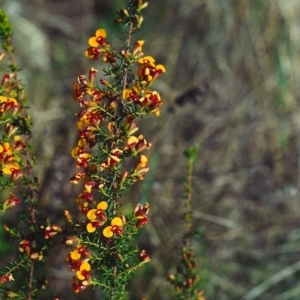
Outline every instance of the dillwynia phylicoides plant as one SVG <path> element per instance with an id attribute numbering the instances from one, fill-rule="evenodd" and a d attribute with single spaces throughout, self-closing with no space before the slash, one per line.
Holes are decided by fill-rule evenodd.
<path id="1" fill-rule="evenodd" d="M 51 243 L 49 236 L 60 230 L 58 226 L 51 226 L 48 221 L 40 219 L 37 210 L 37 193 L 38 183 L 32 172 L 35 161 L 30 147 L 31 129 L 30 117 L 26 111 L 26 100 L 21 82 L 19 78 L 19 70 L 15 62 L 14 49 L 11 42 L 12 32 L 12 27 L 4 12 L 0 9 L 0 35 L 3 51 L 0 55 L 1 63 L 9 61 L 8 71 L 2 78 L 0 89 L 0 121 L 1 127 L 0 150 L 0 189 L 1 197 L 0 208 L 1 216 L 12 211 L 14 207 L 18 207 L 19 222 L 13 226 L 2 225 L 5 230 L 18 241 L 18 248 L 19 256 L 9 263 L 0 273 L 0 289 L 1 299 L 34 299 L 38 290 L 43 290 L 45 283 L 44 278 L 36 275 L 41 269 L 43 261 Z"/>
<path id="2" fill-rule="evenodd" d="M 122 195 L 130 186 L 143 179 L 148 171 L 148 159 L 144 152 L 152 146 L 138 130 L 136 120 L 141 117 L 151 115 L 158 117 L 162 100 L 159 93 L 151 88 L 152 82 L 165 72 L 164 66 L 155 62 L 154 58 L 143 53 L 144 40 L 134 40 L 133 35 L 143 22 L 142 10 L 149 4 L 140 0 L 128 0 L 128 8 L 118 9 L 116 22 L 122 24 L 125 30 L 125 36 L 122 41 L 121 48 L 117 50 L 110 44 L 105 29 L 98 29 L 88 41 L 88 47 L 84 55 L 89 59 L 102 61 L 107 64 L 100 77 L 96 68 L 91 68 L 87 76 L 81 74 L 73 87 L 73 98 L 79 107 L 77 126 L 79 132 L 77 145 L 70 151 L 77 168 L 70 181 L 82 189 L 73 203 L 79 208 L 79 218 L 72 217 L 66 208 L 64 215 L 67 221 L 66 229 L 40 217 L 39 208 L 38 180 L 34 177 L 33 168 L 36 162 L 29 143 L 32 134 L 30 118 L 27 112 L 27 102 L 14 56 L 14 49 L 11 42 L 12 28 L 4 12 L 0 10 L 0 36 L 3 50 L 0 57 L 3 63 L 6 58 L 9 62 L 8 72 L 4 74 L 0 89 L 0 122 L 2 130 L 2 136 L 0 140 L 0 172 L 1 213 L 14 212 L 20 215 L 20 224 L 4 225 L 4 229 L 18 241 L 18 256 L 0 272 L 0 292 L 3 299 L 48 299 L 50 294 L 47 290 L 47 281 L 45 277 L 45 262 L 50 261 L 49 250 L 56 243 L 62 242 L 69 250 L 65 259 L 73 274 L 69 281 L 75 294 L 79 293 L 89 287 L 101 289 L 105 299 L 122 299 L 126 294 L 125 288 L 131 275 L 150 259 L 146 251 L 137 247 L 135 237 L 138 232 L 148 221 L 149 203 L 138 203 L 133 206 L 130 213 L 125 213 Z M 203 292 L 196 288 L 197 277 L 196 268 L 190 246 L 190 198 L 191 192 L 187 192 L 189 196 L 186 204 L 186 229 L 182 252 L 183 272 L 169 275 L 168 279 L 174 285 L 178 299 L 204 299 Z"/>
<path id="3" fill-rule="evenodd" d="M 70 180 L 75 184 L 82 184 L 82 190 L 76 200 L 84 221 L 78 221 L 71 217 L 67 210 L 65 215 L 75 233 L 65 237 L 65 243 L 72 246 L 66 260 L 74 274 L 73 279 L 73 289 L 77 294 L 91 285 L 97 288 L 101 288 L 108 299 L 121 299 L 124 294 L 125 287 L 129 277 L 139 267 L 150 260 L 145 250 L 138 250 L 136 244 L 132 242 L 139 229 L 147 223 L 148 219 L 149 203 L 136 204 L 130 214 L 124 215 L 122 193 L 139 180 L 143 180 L 148 170 L 148 158 L 143 152 L 152 145 L 139 132 L 135 121 L 139 117 L 151 114 L 158 117 L 162 100 L 158 92 L 151 90 L 151 83 L 165 71 L 164 65 L 156 64 L 153 57 L 144 54 L 142 49 L 144 41 L 140 40 L 134 41 L 132 35 L 141 26 L 143 19 L 141 12 L 148 4 L 141 1 L 129 1 L 129 9 L 120 9 L 116 21 L 125 25 L 126 35 L 123 41 L 121 50 L 116 50 L 110 45 L 105 29 L 98 29 L 88 41 L 89 46 L 84 54 L 87 58 L 95 60 L 100 59 L 108 65 L 103 71 L 105 78 L 97 79 L 97 70 L 92 67 L 87 77 L 82 75 L 78 77 L 78 81 L 74 85 L 73 97 L 80 107 L 77 124 L 79 132 L 79 139 L 77 145 L 72 151 L 72 155 L 79 169 Z"/>
<path id="4" fill-rule="evenodd" d="M 185 153 L 187 160 L 187 172 L 185 185 L 185 195 L 183 219 L 184 219 L 184 232 L 182 238 L 182 243 L 180 255 L 180 260 L 176 266 L 176 271 L 168 275 L 167 279 L 174 287 L 177 299 L 184 300 L 188 299 L 205 300 L 204 295 L 204 290 L 200 289 L 200 277 L 198 273 L 196 259 L 191 245 L 191 241 L 195 235 L 193 231 L 192 216 L 192 207 L 193 185 L 192 183 L 193 179 L 193 169 L 197 155 L 198 150 L 198 146 L 191 146 Z"/>

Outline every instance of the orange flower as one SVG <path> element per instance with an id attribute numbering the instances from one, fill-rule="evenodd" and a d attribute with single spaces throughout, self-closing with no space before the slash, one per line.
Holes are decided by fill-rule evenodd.
<path id="1" fill-rule="evenodd" d="M 3 163 L 2 168 L 1 168 L 3 173 L 8 175 L 13 174 L 11 173 L 15 170 L 18 170 L 19 168 L 19 167 L 18 163 L 9 159 L 8 161 L 7 159 L 7 161 Z"/>
<path id="2" fill-rule="evenodd" d="M 107 161 L 102 163 L 101 162 L 100 168 L 102 172 L 105 168 L 108 168 L 115 167 L 120 161 L 119 155 L 123 153 L 123 151 L 117 148 L 113 150 L 107 159 Z"/>
<path id="3" fill-rule="evenodd" d="M 106 227 L 103 231 L 103 235 L 107 238 L 111 238 L 114 234 L 119 235 L 122 233 L 122 228 L 124 224 L 123 219 L 120 217 L 114 217 L 111 222 L 111 225 Z"/>
<path id="4" fill-rule="evenodd" d="M 75 271 L 79 270 L 80 267 L 82 262 L 80 261 L 82 260 L 76 259 L 72 259 L 71 254 L 73 252 L 70 252 L 66 257 L 65 259 L 69 266 L 71 270 L 71 271 Z"/>
<path id="5" fill-rule="evenodd" d="M 89 157 L 85 151 L 86 144 L 86 140 L 84 139 L 80 139 L 78 142 L 77 148 L 76 146 L 72 151 L 72 153 L 71 153 L 73 158 L 75 158 L 79 157 L 79 156 L 84 154 L 85 156 L 83 157 Z"/>
<path id="6" fill-rule="evenodd" d="M 20 168 L 18 162 L 16 161 L 16 157 L 17 156 L 13 155 L 13 151 L 9 143 L 7 142 L 2 143 L 4 144 L 0 144 L 0 157 L 1 169 L 4 174 L 10 175 L 15 170 L 19 170 Z"/>
<path id="7" fill-rule="evenodd" d="M 148 162 L 148 158 L 146 156 L 142 155 L 141 155 L 137 163 L 136 164 L 134 169 L 130 176 L 132 180 L 136 181 L 137 180 L 143 180 L 145 176 L 149 169 L 149 167 L 147 167 Z"/>
<path id="8" fill-rule="evenodd" d="M 2 96 L 0 96 L 0 115 L 11 110 L 11 111 L 16 112 L 18 109 L 19 108 L 17 100 L 13 98 Z"/>
<path id="9" fill-rule="evenodd" d="M 13 98 L 2 96 L 0 96 L 0 101 L 1 103 L 6 102 L 13 102 L 16 106 L 17 104 L 17 100 Z"/>
<path id="10" fill-rule="evenodd" d="M 83 262 L 80 266 L 79 270 L 76 273 L 77 278 L 81 280 L 87 280 L 91 277 L 90 273 L 91 267 L 89 263 L 87 262 Z"/>
<path id="11" fill-rule="evenodd" d="M 165 67 L 163 65 L 159 64 L 160 65 L 155 65 L 155 61 L 153 57 L 149 56 L 146 56 L 139 59 L 139 64 L 140 62 L 141 66 L 138 71 L 137 74 L 139 76 L 140 80 L 146 81 L 148 83 L 152 82 L 154 80 L 160 75 L 166 71 Z"/>
<path id="12" fill-rule="evenodd" d="M 137 56 L 136 55 L 140 56 L 138 55 L 143 55 L 142 50 L 142 48 L 145 42 L 144 40 L 140 40 L 136 42 L 134 46 L 134 47 L 133 55 Z"/>
<path id="13" fill-rule="evenodd" d="M 156 91 L 144 90 L 143 91 L 139 85 L 135 84 L 132 88 L 133 89 L 124 89 L 122 94 L 122 98 L 125 100 L 140 104 L 141 106 L 145 107 L 149 107 L 150 111 L 148 112 L 152 112 L 154 113 L 158 116 L 159 115 L 159 111 L 158 109 L 161 105 L 163 101 L 162 101 L 158 92 Z M 155 79 L 152 78 L 150 81 Z"/>
<path id="14" fill-rule="evenodd" d="M 95 34 L 95 36 L 91 37 L 88 42 L 91 47 L 98 47 L 100 45 L 102 46 L 106 44 L 106 43 L 105 39 L 107 35 L 105 30 L 103 29 L 98 29 Z"/>
<path id="15" fill-rule="evenodd" d="M 146 167 L 148 163 L 148 158 L 146 156 L 142 155 L 141 155 L 135 167 L 135 171 L 138 171 Z"/>
<path id="16" fill-rule="evenodd" d="M 73 284 L 72 284 L 74 292 L 77 293 L 81 292 L 84 289 L 92 282 L 90 273 L 91 267 L 88 261 L 90 257 L 90 254 L 86 247 L 82 245 L 77 245 L 77 249 L 74 250 L 70 252 L 66 258 L 66 260 L 68 263 L 72 271 L 76 271 L 76 276 L 73 277 Z"/>
<path id="17" fill-rule="evenodd" d="M 160 94 L 156 91 L 151 92 L 147 91 L 147 94 L 143 97 L 140 100 L 143 106 L 146 106 L 150 108 L 150 112 L 155 113 L 158 117 L 160 113 L 158 109 L 160 109 L 159 108 L 163 102 L 160 97 Z"/>
<path id="18" fill-rule="evenodd" d="M 87 144 L 85 139 L 80 139 L 78 142 L 78 143 L 77 147 L 74 148 L 71 153 L 73 158 L 75 158 L 77 162 L 76 166 L 79 167 L 87 168 L 88 166 L 88 162 L 92 155 L 85 151 L 85 148 Z M 75 182 L 76 184 L 76 181 Z"/>
<path id="19" fill-rule="evenodd" d="M 149 204 L 147 203 L 145 203 L 143 207 L 142 204 L 138 204 L 134 207 L 133 214 L 138 220 L 137 219 L 136 226 L 138 228 L 143 226 L 148 222 L 149 218 L 147 217 L 149 210 Z"/>
<path id="20" fill-rule="evenodd" d="M 141 89 L 139 85 L 137 84 L 136 84 L 131 88 L 133 89 L 124 89 L 122 95 L 123 99 L 127 99 L 132 101 L 135 102 L 139 101 L 141 92 Z"/>
<path id="21" fill-rule="evenodd" d="M 12 154 L 12 150 L 10 144 L 7 142 L 2 143 L 4 144 L 0 144 L 0 153 L 6 153 L 4 154 L 8 155 Z"/>
<path id="22" fill-rule="evenodd" d="M 78 244 L 77 249 L 76 249 L 70 252 L 70 256 L 72 260 L 78 260 L 82 258 L 84 258 L 84 261 L 88 261 L 86 259 L 90 257 L 90 254 L 85 246 L 79 245 Z"/>
<path id="23" fill-rule="evenodd" d="M 144 56 L 146 57 L 143 57 L 139 59 L 139 63 L 145 66 L 151 67 L 155 67 L 155 59 L 153 57 L 149 56 Z"/>
<path id="24" fill-rule="evenodd" d="M 129 137 L 127 141 L 127 145 L 128 146 L 124 147 L 123 151 L 131 151 L 133 155 L 136 155 L 137 153 L 142 151 L 146 149 L 150 149 L 151 145 L 151 143 L 149 143 L 144 139 L 143 135 L 140 135 L 138 138 L 132 135 L 132 136 Z"/>
<path id="25" fill-rule="evenodd" d="M 103 201 L 99 202 L 96 209 L 90 209 L 87 214 L 87 218 L 91 221 L 87 224 L 87 231 L 90 233 L 94 232 L 97 228 L 98 227 L 102 226 L 106 221 L 106 216 L 104 212 L 108 207 L 108 206 L 107 202 Z"/>
<path id="26" fill-rule="evenodd" d="M 104 61 L 111 62 L 113 62 L 113 57 L 110 57 L 110 53 L 108 51 L 109 47 L 109 43 L 105 39 L 107 35 L 105 30 L 103 29 L 98 29 L 95 34 L 95 36 L 91 37 L 88 42 L 90 47 L 86 50 L 85 55 L 87 57 L 93 59 L 98 59 L 101 55 L 106 54 L 105 58 L 104 56 Z"/>
<path id="27" fill-rule="evenodd" d="M 15 152 L 17 152 L 23 149 L 25 149 L 26 146 L 25 145 L 23 141 L 22 140 L 21 136 L 17 135 L 16 135 L 12 138 L 14 139 L 14 143 L 13 148 Z"/>

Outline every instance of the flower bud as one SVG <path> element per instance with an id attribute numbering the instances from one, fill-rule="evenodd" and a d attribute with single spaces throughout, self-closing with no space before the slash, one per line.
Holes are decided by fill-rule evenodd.
<path id="1" fill-rule="evenodd" d="M 72 217 L 69 212 L 70 211 L 64 210 L 64 215 L 69 223 L 72 223 Z"/>
<path id="2" fill-rule="evenodd" d="M 94 82 L 95 76 L 98 71 L 92 67 L 89 72 L 89 83 L 92 84 Z"/>
<path id="3" fill-rule="evenodd" d="M 12 169 L 11 175 L 11 179 L 12 181 L 16 181 L 22 177 L 23 175 L 22 171 L 19 169 Z"/>
<path id="4" fill-rule="evenodd" d="M 123 8 L 122 9 L 118 9 L 117 12 L 120 17 L 129 17 L 129 14 L 127 10 Z"/>
<path id="5" fill-rule="evenodd" d="M 10 298 L 20 297 L 20 295 L 16 293 L 15 293 L 12 291 L 7 291 L 6 294 L 10 300 Z M 12 280 L 14 280 L 13 278 Z"/>
<path id="6" fill-rule="evenodd" d="M 88 81 L 86 80 L 86 76 L 82 75 L 78 76 L 78 82 L 83 85 L 86 86 L 88 85 Z"/>
<path id="7" fill-rule="evenodd" d="M 149 3 L 150 2 L 145 2 L 139 7 L 139 11 L 147 7 L 148 7 Z"/>
<path id="8" fill-rule="evenodd" d="M 100 83 L 104 85 L 104 86 L 111 87 L 110 83 L 106 80 L 104 79 L 100 79 Z"/>
<path id="9" fill-rule="evenodd" d="M 140 16 L 136 14 L 133 16 L 133 21 L 137 22 L 135 23 L 138 24 L 139 24 L 140 20 Z M 138 25 L 137 27 L 139 28 Z"/>
<path id="10" fill-rule="evenodd" d="M 9 74 L 5 74 L 2 79 L 1 85 L 4 86 L 5 86 L 7 82 L 8 82 L 11 77 L 11 75 Z"/>
<path id="11" fill-rule="evenodd" d="M 5 199 L 7 200 L 4 200 L 3 206 L 3 210 L 5 210 L 9 208 L 13 207 L 19 204 L 20 202 L 19 198 L 15 197 L 11 192 L 9 198 Z"/>
<path id="12" fill-rule="evenodd" d="M 18 127 L 16 126 L 11 125 L 13 124 L 6 123 L 5 126 L 5 132 L 7 133 L 8 137 L 9 137 L 15 133 L 18 129 Z"/>
<path id="13" fill-rule="evenodd" d="M 123 171 L 120 178 L 120 186 L 122 189 L 124 182 L 125 184 L 126 179 L 128 175 L 128 172 L 127 171 Z"/>
<path id="14" fill-rule="evenodd" d="M 140 253 L 140 260 L 143 262 L 150 262 L 151 259 L 150 258 L 146 251 L 147 250 L 142 250 Z"/>
<path id="15" fill-rule="evenodd" d="M 124 20 L 121 18 L 116 18 L 115 21 L 116 23 L 120 23 Z"/>
<path id="16" fill-rule="evenodd" d="M 35 252 L 31 254 L 30 257 L 32 260 L 41 260 L 42 259 L 42 255 L 41 255 L 37 252 Z"/>
<path id="17" fill-rule="evenodd" d="M 142 24 L 143 20 L 143 16 L 140 16 L 138 19 L 137 24 L 137 28 L 140 28 Z"/>
<path id="18" fill-rule="evenodd" d="M 120 53 L 122 56 L 123 57 L 126 59 L 128 59 L 128 52 L 127 51 L 123 49 L 123 50 L 120 51 Z"/>
<path id="19" fill-rule="evenodd" d="M 62 231 L 62 230 L 58 225 L 54 224 L 51 225 L 46 227 L 45 229 L 45 233 L 44 235 L 45 239 L 48 239 L 56 235 L 57 233 Z M 45 227 L 41 226 L 42 229 Z"/>
<path id="20" fill-rule="evenodd" d="M 176 278 L 174 274 L 170 274 L 167 276 L 167 280 L 170 282 L 174 282 L 176 279 Z"/>
<path id="21" fill-rule="evenodd" d="M 68 237 L 64 237 L 62 241 L 62 243 L 69 246 L 70 245 L 72 245 L 76 242 L 77 238 L 76 236 L 66 236 Z"/>
<path id="22" fill-rule="evenodd" d="M 19 249 L 20 252 L 25 252 L 28 256 L 30 253 L 30 244 L 28 240 L 22 240 L 20 243 L 21 247 Z"/>
<path id="23" fill-rule="evenodd" d="M 11 273 L 7 273 L 1 276 L 0 277 L 0 284 L 1 284 L 7 281 L 14 281 L 14 279 Z"/>

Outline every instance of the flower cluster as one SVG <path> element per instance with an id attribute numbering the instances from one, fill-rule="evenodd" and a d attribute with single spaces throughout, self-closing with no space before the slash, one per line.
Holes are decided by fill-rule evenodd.
<path id="1" fill-rule="evenodd" d="M 149 56 L 145 56 L 138 59 L 140 66 L 137 72 L 138 79 L 136 83 L 131 88 L 127 88 L 123 90 L 122 95 L 123 99 L 127 101 L 127 103 L 133 103 L 139 106 L 141 111 L 145 111 L 147 113 L 154 113 L 158 116 L 160 113 L 159 108 L 163 102 L 161 98 L 159 92 L 155 91 L 148 90 L 148 88 L 155 79 L 159 76 L 166 71 L 164 66 L 160 64 L 155 66 L 155 61 L 153 57 Z M 137 44 L 139 45 L 136 52 L 142 55 L 142 47 L 140 44 L 140 40 Z"/>
<path id="2" fill-rule="evenodd" d="M 72 218 L 69 213 L 65 211 L 65 216 L 74 228 L 81 228 L 80 238 L 68 236 L 64 239 L 67 245 L 77 245 L 77 249 L 69 252 L 66 259 L 72 271 L 76 274 L 73 279 L 73 291 L 78 293 L 91 284 L 96 285 L 98 281 L 91 273 L 94 269 L 97 274 L 106 272 L 111 268 L 113 274 L 118 274 L 118 264 L 124 264 L 121 269 L 124 275 L 126 267 L 131 274 L 129 261 L 135 252 L 128 250 L 128 246 L 124 247 L 136 232 L 148 222 L 149 203 L 135 205 L 131 215 L 125 216 L 122 210 L 122 191 L 139 180 L 143 180 L 149 169 L 147 156 L 140 153 L 151 147 L 151 143 L 146 140 L 143 135 L 135 135 L 138 129 L 135 119 L 140 116 L 152 114 L 159 115 L 159 109 L 163 102 L 158 92 L 149 89 L 153 81 L 166 71 L 162 64 L 155 64 L 155 60 L 150 56 L 144 56 L 142 49 L 145 41 L 139 40 L 129 47 L 132 31 L 127 38 L 127 47 L 119 52 L 115 51 L 107 39 L 107 32 L 103 29 L 98 29 L 95 34 L 88 41 L 89 46 L 85 53 L 86 57 L 95 60 L 101 58 L 109 66 L 102 71 L 114 81 L 102 78 L 97 82 L 96 78 L 98 71 L 91 67 L 88 76 L 80 75 L 73 86 L 73 99 L 78 103 L 79 107 L 77 126 L 79 133 L 79 138 L 77 144 L 70 153 L 79 169 L 70 180 L 74 184 L 82 184 L 82 190 L 76 199 L 83 222 L 79 223 Z M 148 255 L 144 249 L 141 253 L 136 252 L 136 259 L 138 264 L 151 261 Z M 130 157 L 133 161 L 130 168 L 130 163 L 125 163 Z M 129 23 L 134 20 L 128 16 Z M 128 18 L 125 12 L 122 17 Z M 137 64 L 136 72 L 132 71 Z M 107 256 L 107 261 L 102 259 Z M 127 263 L 124 257 L 128 258 Z"/>
<path id="3" fill-rule="evenodd" d="M 5 182 L 1 187 L 1 191 L 13 187 L 18 180 L 23 176 L 24 156 L 22 158 L 26 144 L 20 134 L 20 126 L 18 122 L 22 108 L 16 99 L 16 93 L 14 87 L 14 78 L 13 73 L 8 73 L 3 76 L 0 89 L 0 124 L 2 124 L 3 132 L 0 142 L 0 176 L 6 178 Z M 8 209 L 18 205 L 20 201 L 19 197 L 16 197 L 13 192 L 9 192 L 9 197 L 4 198 L 0 206 L 0 211 L 4 212 Z"/>
<path id="4" fill-rule="evenodd" d="M 89 46 L 85 54 L 86 57 L 96 60 L 97 59 L 101 56 L 103 56 L 103 61 L 106 62 L 115 63 L 115 58 L 112 54 L 111 56 L 110 47 L 110 43 L 105 40 L 107 39 L 105 39 L 107 35 L 105 30 L 103 29 L 98 29 L 95 34 L 95 36 L 91 37 L 88 42 Z"/>
<path id="5" fill-rule="evenodd" d="M 66 258 L 66 260 L 69 266 L 72 271 L 76 272 L 76 274 L 73 278 L 73 289 L 75 293 L 78 293 L 82 291 L 91 284 L 91 273 L 90 275 L 91 268 L 90 264 L 88 262 L 91 256 L 89 252 L 86 247 L 79 244 L 78 244 L 76 249 L 70 252 Z"/>
<path id="6" fill-rule="evenodd" d="M 58 225 L 54 224 L 49 224 L 51 225 L 45 226 L 47 227 L 41 226 L 41 229 L 45 230 L 44 231 L 44 237 L 45 239 L 49 239 L 53 237 L 58 234 L 58 233 L 62 231 L 62 230 Z"/>
<path id="7" fill-rule="evenodd" d="M 32 260 L 39 260 L 39 261 L 43 259 L 43 251 L 38 251 L 36 248 L 35 242 L 34 241 L 30 241 L 26 239 L 24 239 L 19 243 L 20 245 L 19 249 L 20 253 L 23 253 Z"/>
<path id="8" fill-rule="evenodd" d="M 18 180 L 22 175 L 22 173 L 20 165 L 22 164 L 22 160 L 19 155 L 25 147 L 25 145 L 20 136 L 15 134 L 18 130 L 17 126 L 13 125 L 14 121 L 14 115 L 20 111 L 20 107 L 17 102 L 15 98 L 4 96 L 0 96 L 0 117 L 1 121 L 4 125 L 5 134 L 0 142 L 0 168 L 3 174 L 9 175 L 12 181 Z M 6 84 L 1 87 L 6 91 Z M 4 79 L 2 82 L 7 83 Z M 8 75 L 6 74 L 4 77 Z"/>

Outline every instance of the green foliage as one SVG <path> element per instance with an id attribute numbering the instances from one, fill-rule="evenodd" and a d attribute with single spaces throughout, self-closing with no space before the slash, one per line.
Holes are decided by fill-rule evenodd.
<path id="1" fill-rule="evenodd" d="M 8 17 L 2 9 L 0 9 L 0 37 L 2 44 L 3 49 L 7 51 L 9 49 L 10 45 L 10 40 L 12 36 L 13 32 L 11 23 L 10 22 Z"/>

